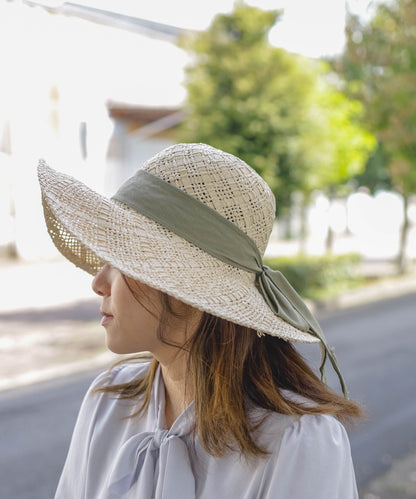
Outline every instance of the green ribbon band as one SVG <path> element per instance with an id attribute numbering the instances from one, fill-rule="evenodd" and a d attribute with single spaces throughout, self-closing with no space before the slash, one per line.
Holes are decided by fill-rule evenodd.
<path id="1" fill-rule="evenodd" d="M 139 170 L 135 175 L 126 181 L 112 198 L 125 204 L 170 230 L 187 241 L 227 264 L 256 274 L 256 286 L 273 312 L 287 322 L 303 332 L 309 333 L 320 340 L 321 350 L 321 362 L 320 369 L 322 381 L 326 382 L 324 366 L 328 357 L 338 376 L 343 393 L 347 398 L 347 390 L 333 350 L 329 347 L 318 323 L 303 301 L 281 272 L 271 269 L 263 264 L 261 255 L 254 241 L 238 227 L 217 212 L 175 186 L 144 170 Z"/>

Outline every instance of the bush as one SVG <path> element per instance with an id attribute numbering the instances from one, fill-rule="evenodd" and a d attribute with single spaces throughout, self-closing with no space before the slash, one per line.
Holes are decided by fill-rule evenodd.
<path id="1" fill-rule="evenodd" d="M 273 269 L 279 270 L 284 275 L 299 294 L 306 298 L 314 300 L 318 300 L 330 298 L 342 291 L 360 283 L 361 281 L 358 270 L 358 265 L 361 260 L 360 255 L 354 254 L 348 254 L 339 256 L 328 255 L 322 256 L 305 256 L 285 257 L 265 258 L 264 263 Z"/>

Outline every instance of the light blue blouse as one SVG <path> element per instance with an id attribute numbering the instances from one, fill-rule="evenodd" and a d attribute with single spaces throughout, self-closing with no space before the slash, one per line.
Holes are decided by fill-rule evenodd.
<path id="1" fill-rule="evenodd" d="M 93 382 L 82 403 L 66 461 L 54 499 L 197 499 L 354 499 L 358 498 L 348 438 L 343 426 L 330 415 L 302 416 L 299 421 L 287 416 L 258 409 L 258 417 L 267 416 L 256 437 L 260 445 L 266 448 L 270 454 L 264 458 L 246 460 L 237 452 L 230 452 L 222 458 L 214 458 L 204 450 L 198 439 L 190 435 L 193 419 L 193 403 L 186 409 L 168 430 L 164 418 L 164 386 L 160 368 L 156 376 L 149 409 L 142 418 L 125 418 L 137 410 L 137 402 L 117 399 L 114 394 L 92 393 L 95 387 L 110 383 L 124 383 L 145 372 L 149 364 L 122 365 L 101 375 Z"/>

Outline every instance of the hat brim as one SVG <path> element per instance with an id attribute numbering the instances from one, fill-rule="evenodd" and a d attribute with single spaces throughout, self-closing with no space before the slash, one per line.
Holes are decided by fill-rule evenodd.
<path id="1" fill-rule="evenodd" d="M 255 275 L 223 263 L 164 227 L 124 204 L 102 196 L 72 177 L 56 171 L 42 162 L 37 169 L 41 189 L 45 220 L 49 234 L 58 250 L 70 261 L 92 275 L 96 274 L 107 262 L 128 276 L 166 293 L 198 309 L 266 334 L 297 342 L 316 343 L 319 339 L 290 325 L 272 312 L 255 286 Z"/>

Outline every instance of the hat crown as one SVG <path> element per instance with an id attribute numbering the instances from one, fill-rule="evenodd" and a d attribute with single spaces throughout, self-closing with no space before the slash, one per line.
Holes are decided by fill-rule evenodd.
<path id="1" fill-rule="evenodd" d="M 170 183 L 211 208 L 236 225 L 250 237 L 256 244 L 262 256 L 263 255 L 272 229 L 275 216 L 275 198 L 266 182 L 249 166 L 242 160 L 230 154 L 205 144 L 176 144 L 163 150 L 144 163 L 143 168 L 149 172 Z"/>

